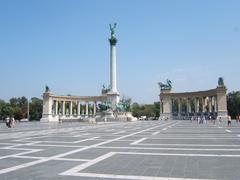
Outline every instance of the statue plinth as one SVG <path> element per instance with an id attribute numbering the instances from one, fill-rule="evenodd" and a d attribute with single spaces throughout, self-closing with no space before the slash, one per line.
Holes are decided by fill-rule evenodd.
<path id="1" fill-rule="evenodd" d="M 109 37 L 109 41 L 111 46 L 115 46 L 117 44 L 117 40 L 113 35 L 110 39 Z"/>

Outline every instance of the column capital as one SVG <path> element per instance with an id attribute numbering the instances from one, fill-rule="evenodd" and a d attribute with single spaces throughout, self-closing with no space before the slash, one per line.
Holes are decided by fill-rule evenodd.
<path id="1" fill-rule="evenodd" d="M 117 43 L 117 38 L 113 37 L 109 38 L 109 41 L 111 46 L 115 46 Z"/>

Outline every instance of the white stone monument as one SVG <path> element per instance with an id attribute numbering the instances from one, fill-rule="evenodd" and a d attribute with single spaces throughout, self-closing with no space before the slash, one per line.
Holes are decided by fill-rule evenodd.
<path id="1" fill-rule="evenodd" d="M 117 104 L 119 103 L 120 95 L 118 91 L 117 90 L 117 72 L 116 55 L 116 48 L 117 40 L 114 34 L 115 33 L 114 31 L 116 27 L 116 22 L 113 26 L 110 24 L 111 37 L 109 38 L 110 46 L 110 91 L 107 93 L 108 101 L 111 102 L 113 110 L 114 109 L 115 109 Z"/>

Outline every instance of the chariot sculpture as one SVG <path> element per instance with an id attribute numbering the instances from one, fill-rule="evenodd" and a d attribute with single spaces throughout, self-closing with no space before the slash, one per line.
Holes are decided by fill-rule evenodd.
<path id="1" fill-rule="evenodd" d="M 171 90 L 172 88 L 172 82 L 168 79 L 167 78 L 166 84 L 165 84 L 161 82 L 158 83 L 160 89 L 163 90 Z"/>

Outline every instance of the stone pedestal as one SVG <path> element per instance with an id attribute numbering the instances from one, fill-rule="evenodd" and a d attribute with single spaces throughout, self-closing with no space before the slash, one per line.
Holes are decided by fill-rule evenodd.
<path id="1" fill-rule="evenodd" d="M 42 119 L 41 117 L 40 122 L 56 122 L 60 119 L 59 118 L 58 116 L 53 116 L 52 111 L 52 104 L 53 104 L 51 95 L 53 94 L 50 92 L 45 92 L 43 95 L 43 108 Z"/>
<path id="2" fill-rule="evenodd" d="M 228 116 L 227 105 L 226 92 L 227 90 L 225 86 L 219 86 L 216 88 L 217 92 L 217 111 L 218 117 L 216 118 L 220 119 L 220 118 L 225 120 L 225 118 L 226 120 Z"/>
<path id="3" fill-rule="evenodd" d="M 116 92 L 108 92 L 107 94 L 107 98 L 109 102 L 111 102 L 113 110 L 114 109 L 116 109 L 116 106 L 119 102 L 120 98 L 120 94 Z"/>
<path id="4" fill-rule="evenodd" d="M 161 105 L 159 106 L 162 106 L 160 110 L 160 115 L 159 119 L 162 120 L 171 119 L 172 117 L 172 106 L 171 91 L 169 90 L 162 90 L 160 96 Z"/>

